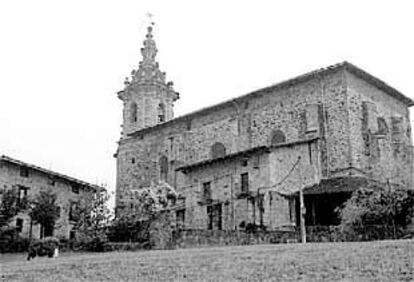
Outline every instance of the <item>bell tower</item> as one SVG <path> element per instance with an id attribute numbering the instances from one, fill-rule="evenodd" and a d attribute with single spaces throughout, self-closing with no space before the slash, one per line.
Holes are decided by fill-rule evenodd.
<path id="1" fill-rule="evenodd" d="M 175 101 L 179 99 L 179 94 L 173 90 L 173 82 L 166 82 L 166 73 L 160 71 L 158 62 L 156 62 L 155 58 L 158 51 L 153 36 L 153 23 L 147 29 L 147 33 L 141 49 L 142 59 L 137 70 L 132 70 L 130 78 L 126 78 L 124 83 L 125 87 L 122 91 L 118 92 L 118 96 L 123 102 L 123 114 L 122 137 L 123 139 L 129 134 L 138 130 L 156 125 L 167 121 L 173 119 L 173 106 Z"/>

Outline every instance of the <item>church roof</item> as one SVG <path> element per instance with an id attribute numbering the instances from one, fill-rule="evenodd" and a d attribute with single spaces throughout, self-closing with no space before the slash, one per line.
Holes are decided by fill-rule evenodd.
<path id="1" fill-rule="evenodd" d="M 133 136 L 146 133 L 156 129 L 165 127 L 178 122 L 183 122 L 191 119 L 197 116 L 206 114 L 234 103 L 246 100 L 262 94 L 269 93 L 274 90 L 281 89 L 292 86 L 302 82 L 341 70 L 345 70 L 368 82 L 378 88 L 384 91 L 393 97 L 403 102 L 408 106 L 414 106 L 414 101 L 403 94 L 383 81 L 352 64 L 346 61 L 344 62 L 316 70 L 281 82 L 249 93 L 223 102 L 212 106 L 206 107 L 163 123 L 150 127 L 144 128 L 129 134 L 129 136 Z"/>
<path id="2" fill-rule="evenodd" d="M 13 164 L 19 166 L 28 168 L 51 176 L 65 180 L 69 182 L 93 189 L 95 191 L 99 191 L 106 190 L 106 189 L 97 185 L 91 184 L 86 182 L 66 175 L 59 173 L 37 166 L 27 163 L 1 154 L 0 158 L 0 162 L 5 162 Z"/>
<path id="3" fill-rule="evenodd" d="M 283 143 L 275 145 L 267 146 L 259 146 L 255 147 L 242 151 L 237 152 L 230 154 L 225 155 L 221 157 L 209 159 L 195 163 L 184 165 L 177 168 L 176 170 L 185 172 L 200 167 L 215 164 L 226 160 L 230 160 L 242 157 L 246 157 L 257 154 L 269 153 L 273 151 L 274 149 L 291 147 L 297 145 L 311 143 L 319 139 L 317 136 L 313 138 L 297 140 L 297 141 Z"/>

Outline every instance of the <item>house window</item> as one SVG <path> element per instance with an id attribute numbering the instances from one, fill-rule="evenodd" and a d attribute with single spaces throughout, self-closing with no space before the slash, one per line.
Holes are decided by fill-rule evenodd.
<path id="1" fill-rule="evenodd" d="M 213 159 L 216 158 L 222 157 L 226 155 L 226 150 L 225 146 L 221 143 L 217 142 L 211 148 L 211 156 Z"/>
<path id="2" fill-rule="evenodd" d="M 78 194 L 79 194 L 79 185 L 74 184 L 74 185 L 71 186 L 71 189 L 73 193 Z"/>
<path id="3" fill-rule="evenodd" d="M 51 176 L 49 176 L 47 181 L 48 185 L 53 186 L 55 186 L 55 179 Z"/>
<path id="4" fill-rule="evenodd" d="M 23 221 L 24 223 L 23 219 L 19 218 L 17 218 L 16 221 L 16 231 L 19 233 L 21 233 L 23 229 Z"/>
<path id="5" fill-rule="evenodd" d="M 134 164 L 135 164 L 135 158 L 131 158 L 131 163 Z"/>
<path id="6" fill-rule="evenodd" d="M 184 228 L 185 218 L 185 209 L 180 209 L 182 210 L 177 210 L 176 213 L 176 224 L 177 228 L 181 228 L 180 229 Z"/>
<path id="7" fill-rule="evenodd" d="M 19 186 L 18 204 L 21 205 L 22 205 L 27 201 L 28 193 L 28 192 L 30 188 L 22 186 Z"/>
<path id="8" fill-rule="evenodd" d="M 276 130 L 272 132 L 271 139 L 271 145 L 276 145 L 287 142 L 286 141 L 286 138 L 284 133 L 280 130 Z"/>
<path id="9" fill-rule="evenodd" d="M 377 117 L 378 129 L 378 134 L 382 135 L 386 135 L 388 132 L 388 127 L 386 122 L 384 118 L 380 117 L 378 119 Z"/>
<path id="10" fill-rule="evenodd" d="M 78 221 L 77 210 L 77 203 L 75 202 L 71 202 L 69 208 L 69 220 L 72 221 Z"/>
<path id="11" fill-rule="evenodd" d="M 21 177 L 25 177 L 25 178 L 29 177 L 29 169 L 26 167 L 20 167 L 20 175 Z"/>
<path id="12" fill-rule="evenodd" d="M 211 182 L 206 182 L 204 183 L 203 184 L 203 199 L 206 200 L 210 200 L 211 198 Z"/>
<path id="13" fill-rule="evenodd" d="M 69 239 L 72 240 L 76 238 L 76 230 L 72 229 L 71 228 L 69 235 Z"/>
<path id="14" fill-rule="evenodd" d="M 243 193 L 247 193 L 249 190 L 249 178 L 248 173 L 245 173 L 241 174 L 241 192 Z"/>
<path id="15" fill-rule="evenodd" d="M 209 230 L 222 230 L 222 205 L 220 204 L 214 204 L 216 205 L 207 206 L 207 214 L 208 218 L 207 227 Z"/>

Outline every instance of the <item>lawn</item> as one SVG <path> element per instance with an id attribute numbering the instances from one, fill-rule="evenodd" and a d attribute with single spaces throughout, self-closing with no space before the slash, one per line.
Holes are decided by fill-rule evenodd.
<path id="1" fill-rule="evenodd" d="M 268 245 L 257 245 L 230 247 L 217 247 L 177 250 L 103 253 L 63 254 L 58 259 L 38 258 L 30 262 L 25 261 L 24 255 L 6 255 L 0 256 L 0 265 L 1 278 L 7 281 L 19 280 L 34 281 L 89 281 L 94 280 L 133 281 L 180 281 L 184 280 L 221 281 L 241 280 L 246 281 L 262 280 L 283 281 L 312 280 L 325 281 L 414 281 L 414 240 L 401 240 L 399 241 L 384 241 L 357 243 L 312 243 L 304 245 L 298 244 Z"/>

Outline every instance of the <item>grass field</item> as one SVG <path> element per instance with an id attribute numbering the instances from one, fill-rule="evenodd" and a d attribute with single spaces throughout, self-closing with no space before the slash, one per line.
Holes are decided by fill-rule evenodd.
<path id="1" fill-rule="evenodd" d="M 177 250 L 128 252 L 69 254 L 63 254 L 58 259 L 37 258 L 33 261 L 27 262 L 24 255 L 0 255 L 1 279 L 8 281 L 20 280 L 29 281 L 92 281 L 101 280 L 124 281 L 180 281 L 184 280 L 219 281 L 232 281 L 237 280 L 250 281 L 261 280 L 284 281 L 339 281 L 414 281 L 414 240 L 401 240 L 399 241 L 383 241 L 359 243 L 316 243 L 303 245 L 299 244 L 275 245 L 257 245 L 230 247 L 219 247 Z"/>

